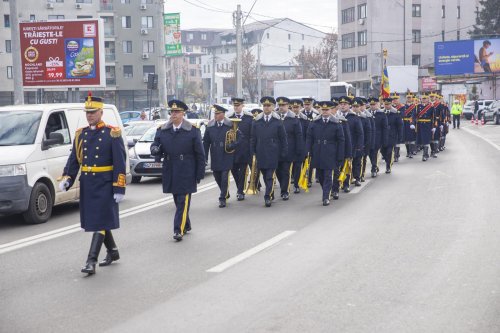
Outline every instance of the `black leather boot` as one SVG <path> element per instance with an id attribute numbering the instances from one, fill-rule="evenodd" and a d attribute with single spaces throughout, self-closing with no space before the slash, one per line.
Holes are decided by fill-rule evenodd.
<path id="1" fill-rule="evenodd" d="M 98 232 L 94 232 L 89 252 L 88 257 L 86 264 L 81 270 L 82 273 L 93 274 L 95 274 L 95 267 L 97 262 L 98 256 L 102 246 L 104 240 L 104 236 L 102 233 Z"/>
<path id="2" fill-rule="evenodd" d="M 399 161 L 400 153 L 400 147 L 394 147 L 394 162 L 398 162 Z"/>
<path id="3" fill-rule="evenodd" d="M 105 258 L 105 259 L 100 262 L 99 261 L 99 266 L 106 266 L 110 265 L 113 261 L 116 261 L 120 259 L 119 253 L 111 231 L 106 231 L 104 238 L 104 244 L 107 250 L 107 254 Z"/>
<path id="4" fill-rule="evenodd" d="M 412 156 L 410 149 L 410 145 L 409 144 L 405 144 L 407 154 L 406 157 L 409 158 Z"/>

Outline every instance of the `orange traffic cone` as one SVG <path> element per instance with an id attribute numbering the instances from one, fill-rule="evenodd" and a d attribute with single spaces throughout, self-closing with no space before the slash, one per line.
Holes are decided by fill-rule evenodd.
<path id="1" fill-rule="evenodd" d="M 481 124 L 483 127 L 484 123 L 484 115 L 481 119 Z"/>
<path id="2" fill-rule="evenodd" d="M 474 125 L 475 119 L 474 121 L 474 117 L 471 117 L 471 124 Z"/>

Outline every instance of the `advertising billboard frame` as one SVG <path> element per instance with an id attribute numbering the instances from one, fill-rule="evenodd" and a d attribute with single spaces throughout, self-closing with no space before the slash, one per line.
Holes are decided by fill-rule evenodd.
<path id="1" fill-rule="evenodd" d="M 44 21 L 28 21 L 19 23 L 20 45 L 21 68 L 23 77 L 23 89 L 57 89 L 80 88 L 84 89 L 89 88 L 106 88 L 105 57 L 104 23 L 101 18 L 91 18 L 87 19 L 50 20 Z M 38 84 L 29 84 L 25 81 L 26 73 L 26 63 L 28 62 L 26 56 L 27 49 L 24 45 L 31 39 L 23 37 L 23 27 L 28 26 L 38 26 L 56 24 L 60 25 L 69 23 L 80 24 L 88 23 L 92 22 L 97 24 L 97 31 L 94 37 L 86 39 L 94 39 L 98 48 L 94 55 L 97 59 L 96 62 L 94 58 L 94 71 L 87 74 L 97 76 L 99 81 L 93 84 L 76 82 L 72 84 L 66 82 L 59 84 L 44 83 Z M 68 73 L 67 59 L 62 60 L 57 57 L 51 57 L 44 54 L 43 58 L 46 63 L 43 68 L 47 76 L 47 66 L 49 62 L 53 65 L 64 68 L 64 73 Z M 62 53 L 67 47 L 65 39 L 85 39 L 85 36 L 58 36 L 61 43 Z M 83 81 L 88 78 L 82 78 Z"/>
<path id="2" fill-rule="evenodd" d="M 182 35 L 180 27 L 180 13 L 163 13 L 164 25 L 165 49 L 165 57 L 175 57 L 183 55 L 182 48 Z"/>

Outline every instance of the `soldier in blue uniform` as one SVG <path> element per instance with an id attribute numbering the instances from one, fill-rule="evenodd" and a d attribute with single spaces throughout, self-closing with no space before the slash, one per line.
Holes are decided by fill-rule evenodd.
<path id="1" fill-rule="evenodd" d="M 303 105 L 303 101 L 300 99 L 291 99 L 290 103 L 292 110 L 299 122 L 301 126 L 303 136 L 302 143 L 305 148 L 306 134 L 307 136 L 307 130 L 311 122 L 305 114 L 301 112 L 301 108 Z M 294 185 L 294 193 L 300 193 L 299 182 L 300 175 L 303 164 L 306 157 L 306 153 L 305 150 L 303 156 L 298 156 L 297 159 L 293 163 L 292 173 L 293 177 Z"/>
<path id="2" fill-rule="evenodd" d="M 395 93 L 394 93 L 390 96 L 392 99 L 392 105 L 395 110 L 396 108 L 397 114 L 396 112 L 398 119 L 399 117 L 398 123 L 402 123 L 403 114 L 405 107 L 405 105 L 401 103 L 399 94 Z M 400 144 L 403 143 L 404 135 L 404 126 L 403 129 L 403 134 L 398 139 L 400 140 L 395 144 L 394 149 L 394 162 L 398 162 L 400 157 Z"/>
<path id="3" fill-rule="evenodd" d="M 396 145 L 402 140 L 403 136 L 403 123 L 402 119 L 399 115 L 399 111 L 395 109 L 392 105 L 393 100 L 389 97 L 384 99 L 384 105 L 386 112 L 388 124 L 388 136 L 387 145 L 381 148 L 383 150 L 382 154 L 386 163 L 386 172 L 387 174 L 391 173 L 392 168 L 392 164 L 394 160 L 395 150 Z"/>
<path id="4" fill-rule="evenodd" d="M 451 123 L 451 114 L 450 109 L 448 105 L 444 100 L 444 96 L 443 95 L 439 95 L 439 101 L 442 105 L 443 113 L 442 112 L 443 120 L 443 129 L 441 139 L 439 145 L 439 151 L 443 151 L 446 147 L 445 148 L 446 137 L 449 131 L 449 126 Z"/>
<path id="5" fill-rule="evenodd" d="M 373 97 L 368 100 L 370 104 L 370 112 L 372 113 L 374 120 L 374 124 L 373 128 L 374 134 L 374 139 L 372 144 L 372 148 L 370 152 L 371 170 L 371 176 L 376 178 L 379 171 L 378 164 L 378 158 L 379 152 L 383 147 L 387 146 L 388 138 L 388 123 L 387 116 L 385 113 L 385 111 L 379 108 L 379 101 Z"/>
<path id="6" fill-rule="evenodd" d="M 338 109 L 335 115 L 342 127 L 344 136 L 344 161 L 334 169 L 334 176 L 332 190 L 332 196 L 334 200 L 339 200 L 339 191 L 342 184 L 339 179 L 340 174 L 343 167 L 346 163 L 350 164 L 353 156 L 352 149 L 351 134 L 349 125 L 347 119 L 343 116 L 342 111 Z M 337 108 L 337 99 L 332 99 L 333 109 L 331 112 Z M 344 183 L 347 181 L 345 179 Z"/>
<path id="7" fill-rule="evenodd" d="M 304 145 L 302 128 L 299 120 L 293 112 L 289 110 L 290 99 L 283 97 L 278 97 L 277 102 L 279 109 L 278 114 L 283 122 L 283 125 L 287 136 L 288 152 L 286 156 L 280 157 L 277 170 L 276 169 L 277 178 L 279 182 L 281 191 L 281 198 L 285 201 L 289 199 L 289 195 L 293 165 L 294 161 L 301 160 L 304 156 Z"/>
<path id="8" fill-rule="evenodd" d="M 366 108 L 367 100 L 364 98 L 359 98 L 360 107 L 358 115 L 362 121 L 364 137 L 364 149 L 362 154 L 360 176 L 360 181 L 363 182 L 365 181 L 365 172 L 369 154 L 371 147 L 373 138 L 372 127 L 372 117 L 371 113 L 367 112 Z"/>
<path id="9" fill-rule="evenodd" d="M 233 97 L 231 101 L 233 106 L 234 111 L 226 116 L 231 119 L 233 118 L 242 119 L 238 126 L 238 130 L 242 133 L 241 140 L 238 140 L 239 144 L 234 153 L 234 162 L 231 171 L 237 187 L 237 200 L 240 201 L 244 200 L 245 196 L 244 191 L 248 168 L 251 163 L 250 146 L 250 140 L 252 123 L 254 118 L 253 114 L 243 110 L 244 98 Z"/>
<path id="10" fill-rule="evenodd" d="M 435 110 L 433 106 L 429 101 L 429 97 L 426 93 L 422 93 L 421 98 L 422 103 L 418 104 L 416 112 L 417 126 L 416 124 L 417 136 L 417 145 L 423 146 L 423 155 L 422 160 L 426 162 L 429 157 L 429 145 L 433 139 L 434 134 L 435 136 L 436 128 L 434 127 L 435 117 Z"/>
<path id="11" fill-rule="evenodd" d="M 319 114 L 318 110 L 313 107 L 317 102 L 311 97 L 306 97 L 302 99 L 304 104 L 304 106 L 300 113 L 304 114 L 309 120 L 309 121 L 313 121 L 315 118 L 319 116 Z M 308 187 L 311 187 L 312 185 L 313 168 L 310 168 L 308 176 Z M 303 128 L 303 132 L 308 133 Z"/>
<path id="12" fill-rule="evenodd" d="M 339 98 L 339 102 L 343 116 L 347 119 L 350 130 L 351 137 L 352 151 L 353 156 L 352 161 L 352 172 L 348 175 L 344 185 L 343 191 L 346 193 L 350 192 L 350 184 L 353 177 L 355 186 L 361 186 L 360 178 L 361 174 L 361 162 L 364 150 L 364 137 L 363 126 L 359 116 L 358 116 L 360 105 L 360 101 L 359 99 L 343 96 Z M 352 106 L 353 110 L 348 109 L 350 103 Z"/>
<path id="13" fill-rule="evenodd" d="M 403 132 L 404 138 L 403 140 L 405 144 L 407 154 L 406 157 L 409 158 L 413 158 L 413 152 L 415 151 L 416 133 L 415 129 L 416 119 L 416 106 L 417 106 L 414 102 L 414 95 L 410 92 L 406 94 L 406 103 L 403 109 Z"/>
<path id="14" fill-rule="evenodd" d="M 344 159 L 344 149 L 345 143 L 343 131 L 338 119 L 332 115 L 330 110 L 334 107 L 332 101 L 324 101 L 320 103 L 322 115 L 314 120 L 309 127 L 307 134 L 306 144 L 308 153 L 311 155 L 311 166 L 316 168 L 322 189 L 322 202 L 324 207 L 330 205 L 330 196 L 333 184 L 333 176 L 334 170 L 338 169 L 342 164 Z"/>
<path id="15" fill-rule="evenodd" d="M 432 138 L 430 145 L 431 149 L 431 155 L 433 158 L 437 158 L 437 154 L 439 151 L 439 147 L 440 139 L 443 133 L 444 127 L 444 117 L 445 119 L 444 110 L 444 105 L 438 100 L 439 94 L 436 92 L 434 92 L 429 95 L 430 97 L 430 102 L 434 108 L 434 113 L 433 128 L 435 128 L 435 132 L 433 133 Z"/>
<path id="16" fill-rule="evenodd" d="M 90 93 L 84 108 L 89 126 L 77 130 L 71 153 L 65 166 L 59 187 L 63 192 L 69 189 L 74 183 L 81 168 L 80 183 L 80 211 L 81 227 L 87 232 L 94 232 L 86 264 L 81 270 L 82 273 L 95 274 L 95 268 L 103 242 L 107 249 L 107 256 L 98 266 L 107 266 L 120 258 L 111 230 L 119 228 L 119 210 L 118 203 L 124 199 L 126 181 L 126 153 L 120 128 L 106 125 L 102 120 L 103 112 L 103 103 L 101 97 L 92 97 Z"/>
<path id="17" fill-rule="evenodd" d="M 191 195 L 197 191 L 197 184 L 204 178 L 205 170 L 205 155 L 200 130 L 184 119 L 185 113 L 189 107 L 183 102 L 179 100 L 172 100 L 167 103 L 171 110 L 171 115 L 169 121 L 158 128 L 154 141 L 151 145 L 151 154 L 156 157 L 157 161 L 163 158 L 162 176 L 163 190 L 164 193 L 172 193 L 176 207 L 174 219 L 174 233 L 173 238 L 177 241 L 181 241 L 185 232 L 191 231 L 191 223 L 189 217 L 189 212 L 191 201 Z"/>
<path id="18" fill-rule="evenodd" d="M 244 139 L 242 133 L 239 131 L 236 132 L 236 141 L 230 143 L 226 143 L 226 136 L 233 126 L 231 120 L 225 117 L 225 114 L 228 110 L 219 105 L 214 105 L 214 118 L 208 124 L 203 137 L 203 141 L 206 161 L 208 164 L 208 155 L 210 151 L 211 168 L 215 179 L 220 189 L 219 202 L 219 208 L 226 208 L 226 200 L 230 197 L 229 192 L 229 173 L 232 168 L 235 157 L 235 149 L 237 149 L 239 141 Z M 242 120 L 233 120 L 240 122 Z"/>
<path id="19" fill-rule="evenodd" d="M 287 138 L 283 124 L 279 116 L 273 111 L 275 103 L 274 97 L 264 96 L 260 101 L 263 106 L 263 113 L 259 114 L 252 125 L 251 138 L 251 144 L 250 148 L 251 154 L 256 156 L 257 167 L 263 175 L 265 186 L 265 194 L 264 198 L 266 207 L 271 207 L 272 200 L 274 199 L 274 191 L 275 171 L 278 166 L 279 159 L 287 157 L 288 149 Z"/>

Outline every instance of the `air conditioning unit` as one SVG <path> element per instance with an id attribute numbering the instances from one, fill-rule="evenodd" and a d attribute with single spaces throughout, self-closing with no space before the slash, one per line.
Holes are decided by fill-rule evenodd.
<path id="1" fill-rule="evenodd" d="M 146 76 L 144 77 L 143 78 L 143 82 L 146 83 L 148 82 L 148 77 Z"/>
<path id="2" fill-rule="evenodd" d="M 358 22 L 360 25 L 364 25 L 365 23 L 365 19 L 361 18 L 363 19 L 359 19 Z"/>
<path id="3" fill-rule="evenodd" d="M 75 5 L 76 10 L 77 9 L 82 9 L 82 5 L 78 3 Z"/>
<path id="4" fill-rule="evenodd" d="M 147 5 L 145 4 L 141 4 L 140 7 L 141 10 L 146 10 L 147 9 Z"/>
<path id="5" fill-rule="evenodd" d="M 46 7 L 48 8 L 46 9 L 54 9 L 54 4 L 51 3 L 47 3 Z"/>
<path id="6" fill-rule="evenodd" d="M 147 35 L 148 33 L 148 29 L 141 29 L 141 35 Z"/>
<path id="7" fill-rule="evenodd" d="M 142 55 L 142 59 L 149 59 L 149 54 L 147 53 L 143 53 Z"/>

